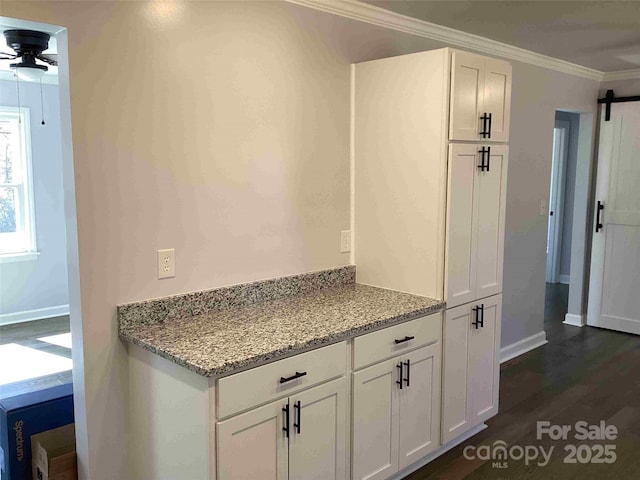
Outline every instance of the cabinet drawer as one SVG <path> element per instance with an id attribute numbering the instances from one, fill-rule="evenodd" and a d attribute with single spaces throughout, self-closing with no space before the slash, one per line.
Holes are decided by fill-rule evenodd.
<path id="1" fill-rule="evenodd" d="M 440 341 L 442 336 L 442 313 L 436 313 L 378 331 L 354 338 L 354 370 L 374 363 L 420 346 Z M 409 336 L 414 338 L 405 341 Z"/>
<path id="2" fill-rule="evenodd" d="M 346 342 L 341 342 L 336 344 L 300 354 L 224 378 L 219 379 L 217 389 L 218 418 L 224 418 L 258 405 L 266 403 L 281 397 L 286 396 L 319 383 L 344 375 L 346 370 Z M 281 379 L 291 378 L 303 373 L 304 375 L 281 383 Z"/>

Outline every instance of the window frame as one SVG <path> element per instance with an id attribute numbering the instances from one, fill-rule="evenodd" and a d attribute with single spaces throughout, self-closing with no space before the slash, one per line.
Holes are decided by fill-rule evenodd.
<path id="1" fill-rule="evenodd" d="M 0 105 L 0 117 L 18 119 L 20 126 L 19 130 L 20 140 L 20 152 L 19 159 L 22 176 L 20 183 L 2 184 L 17 189 L 16 202 L 16 233 L 0 233 L 0 244 L 8 241 L 20 246 L 10 251 L 4 251 L 0 247 L 0 263 L 5 263 L 28 260 L 35 260 L 38 256 L 36 237 L 35 215 L 31 139 L 30 109 L 25 107 L 15 107 Z M 21 235 L 25 238 L 20 239 Z"/>

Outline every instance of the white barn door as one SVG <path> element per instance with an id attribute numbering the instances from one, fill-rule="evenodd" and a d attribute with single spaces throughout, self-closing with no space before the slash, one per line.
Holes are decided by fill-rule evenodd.
<path id="1" fill-rule="evenodd" d="M 604 121 L 604 111 L 601 118 L 596 191 L 596 200 L 587 319 L 589 325 L 611 329 L 640 335 L 640 102 L 612 104 L 610 121 Z"/>

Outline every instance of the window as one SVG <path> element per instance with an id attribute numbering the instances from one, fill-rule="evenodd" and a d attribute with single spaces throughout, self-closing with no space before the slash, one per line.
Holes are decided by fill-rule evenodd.
<path id="1" fill-rule="evenodd" d="M 20 109 L 9 107 L 0 106 L 0 260 L 22 257 L 30 257 L 36 254 L 32 180 L 31 176 L 30 133 L 30 125 L 29 110 L 25 108 Z"/>

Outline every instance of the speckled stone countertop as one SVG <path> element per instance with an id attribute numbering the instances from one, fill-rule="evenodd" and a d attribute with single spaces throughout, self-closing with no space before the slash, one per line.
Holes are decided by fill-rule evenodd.
<path id="1" fill-rule="evenodd" d="M 205 313 L 190 315 L 167 315 L 161 320 L 149 321 L 136 313 L 136 306 L 149 309 L 149 302 L 119 306 L 120 336 L 129 341 L 206 377 L 223 376 L 299 352 L 325 345 L 441 310 L 445 306 L 443 301 L 354 283 L 355 267 L 353 271 L 340 272 L 340 280 L 314 284 L 314 288 L 302 289 L 302 293 L 237 305 L 213 308 Z M 254 286 L 259 289 L 262 282 L 255 282 Z M 320 272 L 333 274 L 335 270 Z"/>

